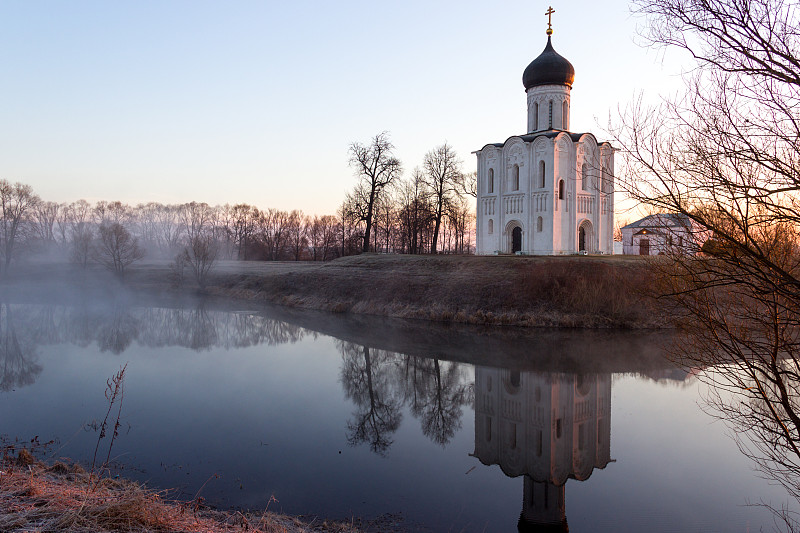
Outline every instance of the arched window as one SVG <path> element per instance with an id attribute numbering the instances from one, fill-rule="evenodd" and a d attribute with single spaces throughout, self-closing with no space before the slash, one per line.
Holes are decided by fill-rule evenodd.
<path id="1" fill-rule="evenodd" d="M 549 118 L 548 122 L 549 124 L 548 129 L 552 129 L 553 127 L 553 102 L 551 99 L 549 102 Z"/>
<path id="2" fill-rule="evenodd" d="M 492 192 L 493 194 L 494 184 L 494 174 L 493 169 L 490 168 L 488 172 L 488 183 L 487 192 L 491 194 Z"/>
<path id="3" fill-rule="evenodd" d="M 533 131 L 538 131 L 539 127 L 539 106 L 538 102 L 534 102 L 534 114 Z"/>
<path id="4" fill-rule="evenodd" d="M 558 199 L 563 201 L 564 197 L 564 180 L 559 180 L 558 189 Z"/>
<path id="5" fill-rule="evenodd" d="M 493 234 L 493 221 L 494 220 L 490 219 L 488 221 L 488 234 Z"/>
<path id="6" fill-rule="evenodd" d="M 604 166 L 602 170 L 602 179 L 601 188 L 602 192 L 607 193 L 611 193 L 611 178 L 610 173 L 606 167 Z"/>
<path id="7" fill-rule="evenodd" d="M 581 186 L 583 190 L 588 190 L 590 185 L 589 177 L 588 164 L 584 162 L 582 166 L 582 171 Z"/>
<path id="8" fill-rule="evenodd" d="M 545 163 L 544 161 L 540 161 L 539 168 L 539 187 L 544 189 L 545 185 Z"/>
<path id="9" fill-rule="evenodd" d="M 519 166 L 515 164 L 513 167 L 512 176 L 513 183 L 512 184 L 512 189 L 516 191 L 517 190 L 519 190 Z"/>
<path id="10" fill-rule="evenodd" d="M 568 104 L 566 100 L 562 102 L 562 129 L 567 130 L 568 128 Z"/>
<path id="11" fill-rule="evenodd" d="M 543 219 L 541 216 L 537 218 L 537 232 L 541 232 L 543 229 Z"/>

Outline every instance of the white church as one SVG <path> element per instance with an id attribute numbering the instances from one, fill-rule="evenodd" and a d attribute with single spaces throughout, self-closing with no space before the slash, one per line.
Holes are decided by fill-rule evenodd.
<path id="1" fill-rule="evenodd" d="M 522 79 L 527 95 L 527 134 L 513 136 L 501 143 L 488 144 L 476 152 L 478 181 L 476 247 L 476 254 L 505 254 L 510 253 L 544 255 L 574 254 L 578 253 L 609 254 L 613 252 L 614 194 L 614 149 L 606 142 L 599 143 L 592 133 L 574 133 L 570 131 L 570 93 L 574 78 L 574 69 L 571 63 L 555 51 L 551 41 L 552 29 L 548 22 L 546 47 L 542 53 L 527 66 Z"/>

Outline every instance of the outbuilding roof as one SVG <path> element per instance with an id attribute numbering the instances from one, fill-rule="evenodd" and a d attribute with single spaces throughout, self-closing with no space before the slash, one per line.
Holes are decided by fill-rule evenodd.
<path id="1" fill-rule="evenodd" d="M 659 213 L 657 214 L 649 215 L 625 226 L 620 229 L 653 228 L 676 227 L 691 228 L 691 221 L 687 215 L 671 213 Z"/>

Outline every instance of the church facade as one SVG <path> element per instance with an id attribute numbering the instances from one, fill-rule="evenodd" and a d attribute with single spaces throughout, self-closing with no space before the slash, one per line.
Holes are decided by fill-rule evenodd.
<path id="1" fill-rule="evenodd" d="M 585 254 L 611 254 L 613 250 L 614 198 L 614 150 L 610 144 L 598 141 L 592 133 L 574 133 L 570 131 L 570 94 L 574 76 L 572 64 L 554 50 L 551 40 L 552 29 L 548 28 L 546 49 L 524 70 L 523 81 L 527 96 L 527 133 L 510 137 L 505 142 L 488 144 L 476 152 L 478 185 L 476 235 L 476 254 L 514 253 L 538 255 Z"/>

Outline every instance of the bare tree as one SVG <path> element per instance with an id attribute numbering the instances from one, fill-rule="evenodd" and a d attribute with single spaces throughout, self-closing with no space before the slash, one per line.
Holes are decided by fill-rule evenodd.
<path id="1" fill-rule="evenodd" d="M 473 198 L 477 198 L 477 172 L 473 171 L 468 173 L 461 173 L 459 177 L 455 181 L 455 188 L 459 195 L 464 196 L 468 196 Z"/>
<path id="2" fill-rule="evenodd" d="M 178 220 L 181 222 L 185 236 L 190 240 L 205 233 L 208 229 L 213 219 L 213 209 L 206 203 L 191 202 L 186 204 L 181 205 L 178 210 Z"/>
<path id="3" fill-rule="evenodd" d="M 81 222 L 76 225 L 72 231 L 71 238 L 69 256 L 72 262 L 84 268 L 86 268 L 92 255 L 92 244 L 94 239 L 94 235 L 91 226 L 85 222 Z"/>
<path id="4" fill-rule="evenodd" d="M 139 247 L 138 239 L 132 236 L 128 230 L 120 223 L 113 222 L 100 225 L 99 230 L 99 235 L 94 252 L 95 259 L 122 279 L 127 268 L 133 263 L 144 257 L 144 250 Z"/>
<path id="5" fill-rule="evenodd" d="M 200 289 L 205 289 L 208 279 L 219 253 L 219 246 L 213 235 L 207 234 L 202 234 L 192 237 L 177 258 L 176 261 L 179 266 L 188 265 Z"/>
<path id="6" fill-rule="evenodd" d="M 18 183 L 12 184 L 4 180 L 0 180 L 0 221 L 0 240 L 5 270 L 7 270 L 16 251 L 26 218 L 30 211 L 36 207 L 40 201 L 29 185 Z"/>
<path id="7" fill-rule="evenodd" d="M 355 168 L 359 182 L 356 188 L 358 192 L 355 196 L 358 208 L 358 215 L 365 223 L 362 252 L 369 251 L 371 232 L 373 228 L 376 203 L 383 189 L 399 177 L 403 171 L 400 161 L 391 154 L 394 148 L 386 131 L 374 136 L 369 145 L 354 143 L 350 145 L 350 165 Z"/>
<path id="8" fill-rule="evenodd" d="M 56 243 L 55 232 L 55 227 L 61 208 L 59 204 L 49 201 L 40 201 L 35 206 L 33 210 L 35 218 L 35 228 L 38 239 L 43 243 L 48 244 Z"/>
<path id="9" fill-rule="evenodd" d="M 296 261 L 300 261 L 303 251 L 307 248 L 308 242 L 307 234 L 308 228 L 308 220 L 301 211 L 294 210 L 289 213 L 289 217 L 287 223 L 287 238 L 292 257 Z"/>
<path id="10" fill-rule="evenodd" d="M 431 253 L 436 253 L 439 234 L 443 217 L 455 193 L 457 183 L 462 179 L 461 163 L 452 147 L 446 143 L 425 154 L 424 169 L 425 182 L 430 191 L 433 208 L 434 226 L 431 247 Z"/>
<path id="11" fill-rule="evenodd" d="M 238 247 L 238 258 L 244 260 L 248 260 L 248 248 L 251 244 L 256 230 L 257 222 L 261 216 L 259 210 L 255 207 L 244 204 L 238 204 L 233 206 L 231 215 L 232 221 L 232 229 L 234 245 Z"/>
<path id="12" fill-rule="evenodd" d="M 400 207 L 399 219 L 403 236 L 404 248 L 410 254 L 420 253 L 422 247 L 423 235 L 428 224 L 432 219 L 431 208 L 425 186 L 424 175 L 421 169 L 415 168 L 411 174 L 410 178 L 401 184 L 399 197 Z"/>
<path id="13" fill-rule="evenodd" d="M 775 0 L 635 0 L 635 11 L 648 18 L 645 36 L 651 44 L 689 51 L 695 62 L 683 96 L 647 110 L 638 102 L 622 113 L 622 125 L 613 132 L 625 158 L 625 172 L 620 183 L 630 196 L 661 211 L 684 214 L 713 236 L 700 254 L 673 253 L 668 261 L 653 262 L 660 284 L 655 288 L 686 337 L 675 352 L 684 365 L 710 369 L 704 374 L 714 386 L 712 402 L 734 426 L 741 448 L 751 456 L 767 475 L 781 481 L 790 492 L 800 499 L 800 274 L 800 17 L 796 4 Z"/>

